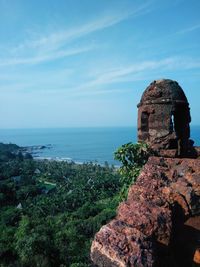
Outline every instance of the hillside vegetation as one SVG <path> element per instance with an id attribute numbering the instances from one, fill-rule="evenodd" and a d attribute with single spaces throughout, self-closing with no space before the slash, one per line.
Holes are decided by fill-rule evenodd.
<path id="1" fill-rule="evenodd" d="M 89 252 L 92 238 L 102 225 L 106 223 L 115 216 L 115 211 L 118 204 L 125 196 L 128 187 L 134 178 L 134 174 L 130 175 L 127 180 L 115 168 L 108 165 L 102 166 L 96 164 L 88 163 L 80 165 L 73 163 L 61 162 L 44 160 L 40 161 L 33 160 L 30 155 L 23 155 L 18 152 L 19 147 L 15 145 L 8 145 L 0 144 L 0 219 L 0 267 L 14 266 L 26 267 L 37 266 L 61 266 L 82 267 L 90 265 L 90 261 Z M 116 158 L 120 159 L 123 152 L 126 158 L 130 145 L 123 151 L 120 150 L 116 152 Z M 134 163 L 135 175 L 137 175 L 141 165 Z"/>

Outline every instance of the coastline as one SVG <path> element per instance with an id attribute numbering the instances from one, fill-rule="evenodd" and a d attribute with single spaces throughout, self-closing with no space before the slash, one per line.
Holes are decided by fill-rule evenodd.
<path id="1" fill-rule="evenodd" d="M 43 151 L 53 149 L 54 146 L 52 144 L 49 144 L 45 145 L 36 145 L 20 147 L 19 150 L 23 155 L 28 154 L 30 154 L 33 158 L 35 160 L 40 161 L 45 160 L 52 161 L 63 162 L 72 163 L 80 165 L 86 164 L 88 163 L 97 164 L 103 167 L 106 165 L 104 164 L 108 164 L 109 167 L 113 167 L 112 166 L 116 169 L 119 169 L 120 165 L 116 164 L 111 164 L 105 160 L 105 162 L 103 163 L 101 163 L 96 160 L 87 160 L 85 161 L 73 160 L 73 158 L 69 157 L 50 156 L 42 156 Z"/>
<path id="2" fill-rule="evenodd" d="M 97 161 L 87 161 L 83 162 L 79 161 L 74 161 L 74 160 L 70 158 L 54 157 L 44 157 L 38 156 L 34 157 L 33 155 L 33 160 L 40 161 L 49 161 L 64 162 L 71 163 L 79 165 L 87 164 L 91 164 L 98 165 L 102 167 L 105 167 L 105 164 L 102 164 Z M 118 165 L 108 164 L 109 167 L 114 167 L 114 169 L 118 169 L 120 168 L 120 164 Z"/>

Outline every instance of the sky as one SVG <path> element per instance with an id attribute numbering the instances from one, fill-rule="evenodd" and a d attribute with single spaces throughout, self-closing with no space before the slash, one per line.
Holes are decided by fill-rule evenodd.
<path id="1" fill-rule="evenodd" d="M 165 78 L 176 80 L 184 90 L 190 104 L 193 125 L 200 125 L 200 0 L 192 0 L 84 0 L 0 0 L 0 128 L 43 128 L 66 127 L 137 126 L 137 105 L 145 88 L 154 80 Z"/>

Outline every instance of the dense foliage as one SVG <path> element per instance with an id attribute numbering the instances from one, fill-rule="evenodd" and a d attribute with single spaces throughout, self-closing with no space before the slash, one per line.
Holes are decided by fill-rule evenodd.
<path id="1" fill-rule="evenodd" d="M 72 163 L 44 160 L 40 161 L 33 160 L 29 154 L 23 155 L 20 151 L 19 147 L 15 145 L 6 145 L 0 144 L 0 247 L 0 267 L 30 267 L 35 266 L 42 267 L 61 266 L 82 267 L 90 265 L 89 253 L 92 239 L 101 226 L 114 217 L 116 208 L 123 195 L 125 181 L 114 167 L 109 167 L 107 163 L 103 166 L 90 163 L 79 165 Z M 134 178 L 144 162 L 143 159 L 144 153 L 141 158 L 138 151 L 145 151 L 139 146 L 135 147 L 131 145 L 133 152 L 130 151 L 130 145 L 125 145 L 116 152 L 116 158 L 122 162 L 122 166 L 119 171 L 124 175 L 128 174 L 129 184 L 132 171 Z"/>
<path id="2" fill-rule="evenodd" d="M 119 172 L 121 175 L 121 179 L 120 179 L 123 185 L 121 190 L 120 193 L 121 199 L 125 199 L 127 197 L 127 193 L 128 189 L 133 182 L 135 182 L 136 178 L 137 178 L 142 167 L 147 161 L 148 158 L 151 152 L 150 149 L 147 144 L 143 143 L 137 143 L 135 144 L 131 143 L 127 143 L 118 148 L 118 149 L 115 153 L 115 159 L 121 162 L 121 167 L 119 168 Z"/>
<path id="3" fill-rule="evenodd" d="M 0 266 L 25 266 L 29 267 L 34 266 L 89 266 L 89 252 L 92 238 L 99 228 L 114 216 L 117 204 L 119 200 L 118 193 L 121 187 L 121 183 L 119 179 L 119 175 L 113 167 L 99 165 L 90 163 L 79 165 L 73 163 L 50 161 L 36 161 L 27 155 L 23 156 L 19 151 L 19 147 L 12 145 L 7 145 L 0 144 L 0 212 L 1 216 L 0 223 Z"/>

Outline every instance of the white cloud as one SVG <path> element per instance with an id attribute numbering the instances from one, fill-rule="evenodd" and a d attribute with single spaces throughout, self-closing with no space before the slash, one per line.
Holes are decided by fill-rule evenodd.
<path id="1" fill-rule="evenodd" d="M 75 55 L 92 50 L 95 47 L 92 45 L 90 45 L 86 47 L 75 48 L 62 50 L 57 51 L 53 53 L 43 54 L 44 55 L 40 54 L 35 56 L 29 57 L 19 57 L 3 59 L 0 62 L 0 67 L 4 66 L 17 65 L 22 65 L 29 64 L 31 65 L 40 63 L 50 61 L 57 59 L 71 56 Z"/>
<path id="2" fill-rule="evenodd" d="M 129 81 L 133 81 L 136 80 L 141 79 L 141 73 L 145 71 L 151 71 L 156 69 L 165 68 L 170 66 L 174 63 L 174 59 L 172 58 L 168 58 L 163 60 L 157 61 L 151 61 L 137 62 L 137 63 L 126 66 L 122 66 L 118 68 L 108 69 L 96 75 L 96 77 L 92 80 L 86 84 L 78 88 L 86 87 L 84 88 L 89 88 L 102 85 L 125 81 L 128 78 Z M 143 75 L 142 79 L 144 79 Z"/>
<path id="3" fill-rule="evenodd" d="M 61 47 L 67 43 L 85 36 L 92 33 L 111 27 L 123 21 L 132 17 L 140 15 L 149 11 L 150 2 L 136 7 L 132 10 L 121 11 L 114 11 L 108 15 L 105 15 L 94 20 L 75 27 L 56 32 L 51 33 L 45 36 L 43 36 L 37 39 L 31 40 L 26 41 L 17 48 L 19 49 L 24 49 L 24 47 L 36 48 L 40 49 L 44 48 L 49 51 L 53 51 Z"/>
<path id="4" fill-rule="evenodd" d="M 200 29 L 200 23 L 195 25 L 194 25 L 190 27 L 188 27 L 177 32 L 177 34 L 183 34 L 187 33 Z"/>
<path id="5" fill-rule="evenodd" d="M 142 14 L 149 11 L 150 5 L 149 3 L 134 7 L 132 10 L 128 10 L 124 11 L 122 10 L 114 11 L 108 15 L 104 15 L 92 21 L 83 23 L 84 24 L 71 28 L 65 29 L 60 31 L 52 32 L 48 34 L 43 34 L 37 38 L 25 40 L 14 48 L 6 49 L 6 51 L 10 51 L 7 55 L 0 59 L 0 66 L 20 65 L 31 64 L 39 64 L 39 63 L 56 59 L 74 55 L 78 54 L 92 50 L 92 49 L 97 46 L 89 44 L 89 45 L 85 47 L 73 48 L 71 42 L 79 39 L 88 35 L 96 32 L 113 26 L 125 20 Z"/>
<path id="6" fill-rule="evenodd" d="M 65 69 L 54 73 L 54 70 L 48 71 L 42 73 L 38 72 L 30 74 L 29 73 L 24 77 L 21 75 L 15 77 L 8 82 L 8 77 L 5 75 L 5 81 L 1 86 L 2 91 L 23 91 L 28 93 L 35 91 L 35 93 L 44 92 L 45 94 L 52 95 L 60 93 L 68 95 L 69 97 L 73 95 L 75 96 L 79 95 L 98 94 L 113 92 L 120 92 L 119 85 L 121 83 L 125 84 L 131 82 L 142 81 L 166 77 L 175 71 L 180 74 L 183 73 L 185 77 L 187 71 L 197 69 L 195 70 L 200 70 L 200 59 L 172 57 L 170 58 L 166 58 L 159 60 L 153 60 L 140 62 L 136 62 L 133 64 L 115 67 L 106 67 L 106 63 L 98 72 L 92 69 L 84 69 L 81 78 L 78 74 L 78 79 L 73 79 L 77 71 L 70 69 Z M 113 85 L 118 85 L 114 90 Z"/>
<path id="7" fill-rule="evenodd" d="M 105 92 L 105 86 L 111 84 L 131 82 L 138 81 L 144 81 L 151 77 L 160 77 L 167 74 L 168 72 L 177 70 L 178 71 L 184 71 L 192 69 L 200 69 L 200 60 L 198 59 L 187 58 L 171 57 L 172 58 L 167 58 L 160 60 L 153 60 L 149 61 L 139 62 L 126 66 L 122 66 L 117 68 L 113 68 L 105 70 L 105 68 L 102 72 L 96 73 L 94 77 L 89 81 L 79 86 L 73 88 L 70 90 L 78 94 L 88 94 L 88 91 L 92 91 L 92 95 L 96 89 L 97 94 L 99 90 Z M 118 88 L 115 90 L 119 92 Z"/>

